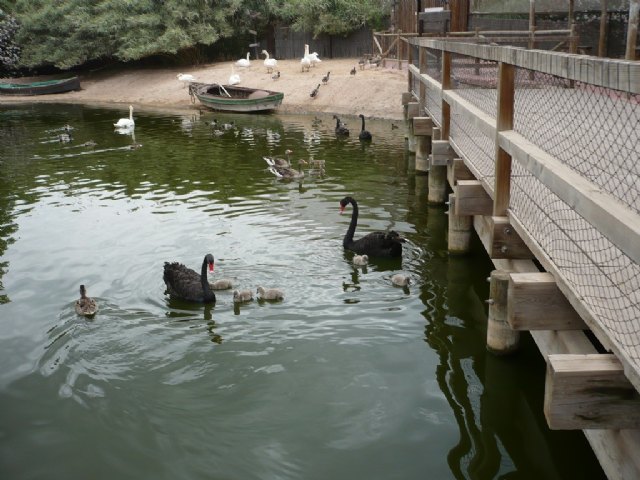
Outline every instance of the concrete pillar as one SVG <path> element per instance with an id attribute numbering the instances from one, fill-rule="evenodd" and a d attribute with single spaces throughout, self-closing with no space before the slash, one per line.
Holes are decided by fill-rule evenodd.
<path id="1" fill-rule="evenodd" d="M 415 166 L 416 172 L 421 173 L 425 173 L 429 172 L 429 156 L 431 153 L 431 137 L 424 135 L 415 136 L 415 151 L 416 155 Z"/>
<path id="2" fill-rule="evenodd" d="M 487 349 L 491 352 L 497 355 L 505 355 L 515 352 L 518 348 L 520 335 L 518 331 L 512 330 L 507 321 L 508 288 L 509 278 L 509 273 L 504 271 L 495 270 L 491 272 L 490 287 L 489 312 L 487 330 Z"/>

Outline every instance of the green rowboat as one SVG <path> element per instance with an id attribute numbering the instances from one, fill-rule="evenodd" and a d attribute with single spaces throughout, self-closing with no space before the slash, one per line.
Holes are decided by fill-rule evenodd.
<path id="1" fill-rule="evenodd" d="M 248 113 L 269 111 L 277 108 L 281 103 L 284 97 L 284 93 L 260 89 L 251 88 L 227 85 L 211 84 L 191 83 L 189 89 L 190 95 L 198 99 L 202 105 L 214 110 L 232 112 L 244 112 Z"/>
<path id="2" fill-rule="evenodd" d="M 0 81 L 0 95 L 37 95 L 63 93 L 73 90 L 80 90 L 80 82 L 79 77 L 75 76 L 69 78 L 48 80 L 32 82 L 16 83 L 11 83 Z"/>

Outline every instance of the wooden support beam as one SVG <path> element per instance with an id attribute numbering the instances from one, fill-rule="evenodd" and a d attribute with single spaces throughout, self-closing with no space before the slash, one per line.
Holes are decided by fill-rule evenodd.
<path id="1" fill-rule="evenodd" d="M 508 217 L 491 216 L 493 224 L 491 242 L 492 249 L 489 253 L 491 258 L 531 259 L 535 258 L 531 251 L 510 223 Z"/>
<path id="2" fill-rule="evenodd" d="M 407 119 L 411 119 L 419 115 L 419 103 L 417 102 L 410 102 L 406 105 L 407 109 Z"/>
<path id="3" fill-rule="evenodd" d="M 453 189 L 459 180 L 475 180 L 474 175 L 466 165 L 463 160 L 458 158 L 454 158 L 448 165 L 448 170 L 447 175 L 449 184 Z"/>
<path id="4" fill-rule="evenodd" d="M 547 272 L 537 273 L 511 273 L 509 282 L 508 303 L 508 321 L 512 329 L 517 330 L 588 330 L 587 326 L 559 289 L 552 274 Z"/>
<path id="5" fill-rule="evenodd" d="M 432 143 L 432 155 L 431 166 L 447 166 L 453 159 L 456 154 L 450 144 L 448 140 L 434 140 Z"/>
<path id="6" fill-rule="evenodd" d="M 499 79 L 498 85 L 497 108 L 496 133 L 502 131 L 513 129 L 515 88 L 515 66 L 500 62 L 498 71 Z M 496 145 L 495 162 L 495 177 L 494 200 L 493 215 L 498 216 L 505 216 L 509 206 L 510 196 L 511 174 L 511 165 L 512 159 L 510 155 L 500 147 L 499 143 L 496 138 L 495 145 Z"/>
<path id="7" fill-rule="evenodd" d="M 459 180 L 455 188 L 456 200 L 454 213 L 457 215 L 491 215 L 493 207 L 493 200 L 487 193 L 480 182 L 475 180 Z"/>
<path id="8" fill-rule="evenodd" d="M 549 355 L 548 360 L 544 404 L 544 411 L 549 428 L 560 430 L 589 429 L 640 429 L 640 394 L 625 376 L 622 364 L 613 354 L 595 354 L 573 355 Z"/>
<path id="9" fill-rule="evenodd" d="M 409 102 L 413 101 L 413 95 L 411 91 L 406 91 L 408 92 L 403 92 L 401 96 L 401 101 L 403 106 L 408 104 Z"/>
<path id="10" fill-rule="evenodd" d="M 434 126 L 433 121 L 430 117 L 413 117 L 413 131 L 414 135 L 419 136 L 432 136 L 432 130 Z"/>

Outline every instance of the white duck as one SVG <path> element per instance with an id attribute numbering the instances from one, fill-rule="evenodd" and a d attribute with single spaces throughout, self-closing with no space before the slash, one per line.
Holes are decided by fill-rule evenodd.
<path id="1" fill-rule="evenodd" d="M 120 118 L 117 123 L 112 124 L 117 128 L 120 129 L 132 129 L 135 127 L 135 123 L 132 114 L 133 116 L 133 107 L 131 104 L 129 107 L 129 118 Z"/>
<path id="2" fill-rule="evenodd" d="M 270 59 L 269 54 L 266 50 L 262 50 L 262 54 L 266 55 L 265 56 L 264 65 L 267 69 L 267 73 L 272 73 L 274 68 L 277 67 L 277 61 L 275 58 L 271 58 Z"/>
<path id="3" fill-rule="evenodd" d="M 240 83 L 241 81 L 241 79 L 239 75 L 235 73 L 235 70 L 232 64 L 232 73 L 230 77 L 229 76 L 228 84 L 231 85 L 236 85 Z"/>
<path id="4" fill-rule="evenodd" d="M 317 52 L 313 52 L 309 54 L 309 57 L 311 62 L 311 66 L 315 66 L 313 67 L 317 66 L 315 65 L 322 62 L 319 57 L 319 55 Z"/>
<path id="5" fill-rule="evenodd" d="M 250 52 L 247 52 L 246 58 L 242 58 L 236 61 L 235 65 L 239 67 L 249 67 L 250 65 L 250 59 L 249 61 L 250 56 Z"/>
<path id="6" fill-rule="evenodd" d="M 196 79 L 193 75 L 189 74 L 178 73 L 177 75 L 177 79 L 182 82 L 183 82 L 183 89 L 190 82 L 194 82 Z"/>
<path id="7" fill-rule="evenodd" d="M 311 59 L 309 53 L 309 45 L 305 43 L 304 48 L 304 55 L 300 62 L 301 64 L 301 68 L 302 72 L 307 71 L 309 71 L 309 69 L 311 65 Z"/>

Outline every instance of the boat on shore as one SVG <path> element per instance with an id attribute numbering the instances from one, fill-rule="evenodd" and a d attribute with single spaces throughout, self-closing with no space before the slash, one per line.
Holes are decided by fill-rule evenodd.
<path id="1" fill-rule="evenodd" d="M 0 80 L 0 95 L 38 95 L 63 93 L 74 90 L 80 90 L 80 79 L 76 76 L 66 78 L 24 82 L 5 82 Z"/>
<path id="2" fill-rule="evenodd" d="M 190 83 L 189 92 L 194 102 L 196 97 L 204 106 L 214 110 L 232 112 L 243 112 L 247 113 L 258 112 L 266 112 L 275 109 L 281 105 L 285 93 L 261 89 L 227 85 L 194 83 Z"/>

